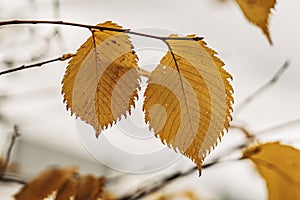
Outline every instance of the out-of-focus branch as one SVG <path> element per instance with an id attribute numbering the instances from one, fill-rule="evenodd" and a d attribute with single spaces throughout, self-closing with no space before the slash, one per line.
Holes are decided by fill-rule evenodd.
<path id="1" fill-rule="evenodd" d="M 253 142 L 255 136 L 253 135 L 255 134 L 250 133 L 250 132 L 246 127 L 237 125 L 232 125 L 228 128 L 232 129 L 236 129 L 241 131 L 245 136 L 248 140 L 248 142 Z"/>
<path id="2" fill-rule="evenodd" d="M 296 119 L 294 120 L 285 122 L 278 125 L 274 126 L 261 130 L 256 133 L 258 136 L 261 135 L 269 133 L 273 133 L 273 131 L 274 131 L 286 128 L 290 128 L 292 126 L 299 126 L 300 124 L 300 119 Z"/>
<path id="3" fill-rule="evenodd" d="M 23 65 L 19 67 L 7 70 L 0 72 L 0 76 L 6 74 L 22 70 L 35 67 L 40 67 L 46 64 L 58 61 L 64 61 L 69 59 L 75 55 L 73 54 L 65 54 L 60 57 L 53 59 L 37 63 L 30 65 Z"/>
<path id="4" fill-rule="evenodd" d="M 11 175 L 7 173 L 6 174 L 9 165 L 12 151 L 14 146 L 15 146 L 16 140 L 21 135 L 19 131 L 19 129 L 17 125 L 14 125 L 10 143 L 7 151 L 5 160 L 3 164 L 0 169 L 0 181 L 3 182 L 12 182 L 21 184 L 25 184 L 27 182 L 17 177 L 13 175 Z"/>
<path id="5" fill-rule="evenodd" d="M 12 176 L 5 174 L 1 174 L 0 179 L 1 182 L 14 183 L 22 184 L 23 185 L 27 183 L 27 181 L 22 179 L 21 177 Z"/>
<path id="6" fill-rule="evenodd" d="M 1 166 L 1 170 L 4 174 L 6 172 L 10 159 L 12 150 L 15 144 L 17 137 L 21 136 L 20 131 L 19 133 L 19 129 L 17 125 L 14 125 L 13 129 L 13 133 L 11 139 L 10 146 L 9 144 L 8 150 L 6 154 L 5 162 L 4 163 L 2 168 Z"/>
<path id="7" fill-rule="evenodd" d="M 169 184 L 180 178 L 186 177 L 187 176 L 198 171 L 198 167 L 193 167 L 188 170 L 183 172 L 177 172 L 165 177 L 154 184 L 143 187 L 140 188 L 133 192 L 122 197 L 116 198 L 116 200 L 137 200 L 152 194 L 160 190 L 165 187 Z M 241 157 L 240 157 L 236 159 L 231 159 L 223 160 L 224 155 L 222 154 L 210 162 L 203 165 L 202 164 L 202 169 L 206 169 L 213 166 L 226 162 L 233 161 L 241 160 L 243 158 Z M 226 153 L 228 154 L 241 149 L 245 147 L 245 143 L 241 145 L 237 146 L 232 149 L 229 150 L 231 151 Z"/>
<path id="8" fill-rule="evenodd" d="M 244 100 L 239 104 L 237 106 L 235 109 L 235 113 L 239 112 L 243 109 L 251 102 L 256 98 L 262 94 L 266 91 L 272 86 L 276 83 L 283 74 L 288 67 L 289 67 L 290 63 L 287 59 L 285 62 L 280 68 L 269 81 L 256 90 L 255 92 L 250 95 Z"/>

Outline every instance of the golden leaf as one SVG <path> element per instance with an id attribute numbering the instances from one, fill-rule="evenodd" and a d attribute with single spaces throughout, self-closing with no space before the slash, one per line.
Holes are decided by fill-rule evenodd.
<path id="1" fill-rule="evenodd" d="M 268 195 L 270 200 L 292 200 L 300 198 L 300 151 L 290 146 L 281 144 L 277 142 L 272 143 L 268 143 L 255 146 L 248 149 L 244 152 L 244 158 L 250 159 L 255 165 L 258 171 L 265 181 L 268 189 Z"/>
<path id="2" fill-rule="evenodd" d="M 14 196 L 16 200 L 42 200 L 48 196 L 54 191 L 61 187 L 71 174 L 75 172 L 77 170 L 74 168 L 58 169 L 54 168 L 56 169 L 51 169 L 44 172 L 36 178 L 31 181 L 28 183 L 15 195 Z"/>
<path id="3" fill-rule="evenodd" d="M 206 46 L 206 43 L 202 41 L 188 40 L 170 40 L 167 41 L 169 48 L 173 51 L 168 51 L 159 64 L 151 73 L 145 93 L 145 99 L 143 108 L 145 112 L 145 121 L 149 124 L 149 128 L 154 130 L 155 135 L 160 138 L 162 142 L 179 151 L 191 159 L 196 163 L 200 173 L 203 160 L 206 156 L 217 144 L 223 134 L 225 129 L 228 129 L 231 116 L 233 98 L 232 96 L 233 90 L 227 79 L 232 77 L 221 67 L 225 64 L 215 56 L 216 52 Z M 195 38 L 193 34 L 187 38 Z M 175 39 L 176 35 L 170 35 Z"/>
<path id="4" fill-rule="evenodd" d="M 277 0 L 236 0 L 237 3 L 243 12 L 245 16 L 249 22 L 254 24 L 261 28 L 261 29 L 266 36 L 271 45 L 272 44 L 272 40 L 270 36 L 268 25 L 269 25 L 269 16 L 271 12 L 271 9 L 275 7 L 276 1 Z"/>
<path id="5" fill-rule="evenodd" d="M 68 109 L 78 117 L 90 124 L 96 131 L 97 137 L 102 130 L 111 125 L 121 118 L 122 115 L 126 116 L 127 112 L 131 113 L 131 107 L 135 105 L 134 99 L 138 97 L 139 84 L 140 78 L 137 69 L 137 57 L 127 34 L 121 32 L 91 29 L 93 34 L 78 50 L 69 63 L 62 84 L 63 84 L 62 91 Z M 98 24 L 98 26 L 120 29 L 122 27 L 109 21 L 102 24 Z"/>

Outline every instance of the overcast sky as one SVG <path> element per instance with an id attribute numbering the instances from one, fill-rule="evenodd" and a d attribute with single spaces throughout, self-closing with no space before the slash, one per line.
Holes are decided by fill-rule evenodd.
<path id="1" fill-rule="evenodd" d="M 94 25 L 109 20 L 116 22 L 126 28 L 148 32 L 157 30 L 157 34 L 174 32 L 184 35 L 193 33 L 204 37 L 209 46 L 217 51 L 220 57 L 226 64 L 226 70 L 232 74 L 234 79 L 232 83 L 234 87 L 235 105 L 239 103 L 263 84 L 268 81 L 287 59 L 292 63 L 276 85 L 254 101 L 241 112 L 234 114 L 234 123 L 241 123 L 246 125 L 250 130 L 257 131 L 288 121 L 300 118 L 300 95 L 299 91 L 300 81 L 300 43 L 299 39 L 300 31 L 299 21 L 300 17 L 298 10 L 300 6 L 299 1 L 279 1 L 270 21 L 270 30 L 274 45 L 270 45 L 265 37 L 258 28 L 248 23 L 235 3 L 231 1 L 224 3 L 214 0 L 192 0 L 188 1 L 178 0 L 167 1 L 149 0 L 113 0 L 109 1 L 91 0 L 81 1 L 67 0 L 61 1 L 58 17 L 53 10 L 53 4 L 51 0 L 37 1 L 18 0 L 0 1 L 0 20 L 21 19 L 58 19 L 66 21 L 90 24 Z M 75 120 L 66 110 L 60 93 L 61 87 L 61 82 L 67 62 L 50 64 L 41 69 L 33 69 L 4 76 L 0 80 L 0 92 L 11 97 L 2 105 L 1 110 L 11 123 L 16 123 L 20 125 L 24 133 L 22 139 L 27 140 L 57 149 L 83 156 L 89 156 L 83 147 L 78 136 Z M 17 61 L 14 65 L 29 64 L 28 59 L 45 48 L 43 38 L 54 29 L 50 26 L 41 26 L 33 31 L 27 28 L 15 28 L 1 27 L 0 32 L 0 62 L 9 57 Z M 49 50 L 43 59 L 55 58 L 65 53 L 74 52 L 90 35 L 89 31 L 72 27 L 60 27 L 62 38 L 51 41 Z M 266 140 L 272 140 L 276 138 L 287 143 L 300 146 L 300 139 L 294 136 L 299 127 L 295 126 L 278 135 L 261 139 Z M 162 50 L 140 51 L 143 56 L 141 61 L 146 68 L 148 63 L 154 65 Z M 216 172 L 217 175 L 204 176 L 203 180 L 223 178 L 224 174 Z M 245 180 L 250 180 L 252 171 L 247 173 Z M 2 126 L 3 131 L 9 130 L 10 126 Z M 235 136 L 227 136 L 226 142 L 230 141 Z M 0 63 L 0 69 L 5 69 L 4 63 Z M 261 189 L 258 196 L 263 197 L 264 193 Z M 253 188 L 242 181 L 246 188 Z M 232 176 L 234 172 L 226 168 Z M 234 179 L 232 183 L 241 184 Z M 228 186 L 230 190 L 234 191 L 234 187 Z"/>

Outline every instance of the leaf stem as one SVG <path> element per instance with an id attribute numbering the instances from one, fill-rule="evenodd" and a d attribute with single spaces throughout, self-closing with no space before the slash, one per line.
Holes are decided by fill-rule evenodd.
<path id="1" fill-rule="evenodd" d="M 138 73 L 143 76 L 147 78 L 150 78 L 151 74 L 152 73 L 144 69 L 140 68 L 138 68 Z"/>
<path id="2" fill-rule="evenodd" d="M 232 129 L 236 129 L 241 131 L 245 136 L 248 140 L 249 143 L 253 142 L 255 137 L 254 134 L 250 133 L 250 131 L 246 128 L 243 126 L 236 125 L 232 125 L 228 128 Z"/>
<path id="3" fill-rule="evenodd" d="M 14 25 L 19 24 L 48 24 L 61 25 L 78 27 L 90 29 L 97 29 L 101 31 L 109 31 L 120 32 L 129 34 L 134 35 L 151 38 L 160 40 L 164 41 L 169 40 L 193 40 L 197 41 L 203 39 L 203 37 L 196 37 L 192 38 L 182 37 L 172 38 L 160 36 L 157 36 L 143 33 L 132 31 L 129 29 L 122 29 L 109 27 L 101 26 L 96 26 L 92 25 L 84 24 L 69 22 L 61 21 L 41 20 L 11 20 L 7 21 L 2 21 L 0 22 L 0 26 Z"/>

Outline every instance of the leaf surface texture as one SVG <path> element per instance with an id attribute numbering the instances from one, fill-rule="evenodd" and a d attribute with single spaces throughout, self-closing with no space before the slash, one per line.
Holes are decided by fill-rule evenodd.
<path id="1" fill-rule="evenodd" d="M 216 52 L 206 46 L 205 42 L 200 40 L 196 41 L 192 39 L 194 35 L 186 36 L 192 40 L 166 40 L 170 50 L 162 59 L 159 65 L 151 73 L 145 93 L 145 99 L 143 108 L 145 112 L 145 121 L 154 132 L 156 136 L 160 138 L 162 142 L 183 154 L 194 161 L 201 172 L 201 167 L 203 160 L 206 156 L 217 144 L 226 129 L 228 129 L 230 120 L 233 100 L 232 94 L 233 90 L 228 80 L 232 76 L 223 69 L 224 64 L 220 59 L 215 56 Z M 169 37 L 174 38 L 178 37 L 176 34 Z"/>
<path id="2" fill-rule="evenodd" d="M 131 108 L 135 106 L 134 100 L 138 97 L 139 84 L 140 78 L 137 69 L 137 57 L 127 34 L 120 32 L 104 30 L 92 29 L 92 36 L 78 49 L 76 54 L 70 61 L 62 82 L 63 86 L 62 91 L 68 109 L 93 127 L 96 131 L 97 136 L 104 129 L 113 124 L 123 116 L 130 114 Z M 121 27 L 116 24 L 109 21 L 102 24 L 97 25 L 110 28 L 121 29 Z"/>

